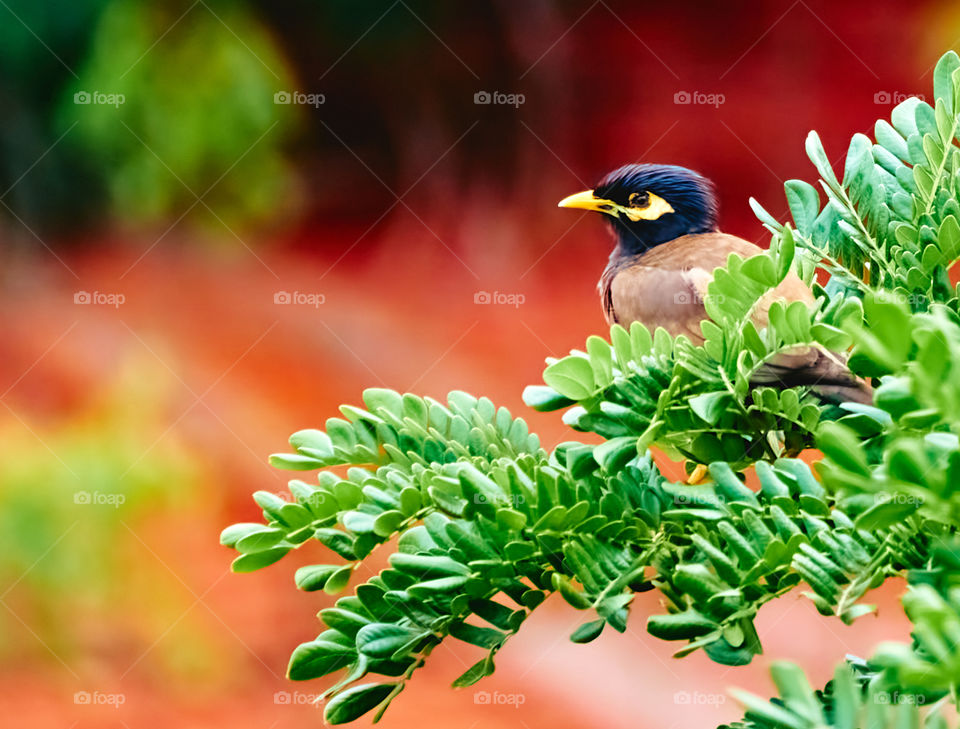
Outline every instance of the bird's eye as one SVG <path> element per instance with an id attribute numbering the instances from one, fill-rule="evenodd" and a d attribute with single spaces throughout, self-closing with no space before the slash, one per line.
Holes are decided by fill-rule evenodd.
<path id="1" fill-rule="evenodd" d="M 628 199 L 628 203 L 630 207 L 643 208 L 649 206 L 649 194 L 646 192 L 635 192 L 630 195 Z"/>

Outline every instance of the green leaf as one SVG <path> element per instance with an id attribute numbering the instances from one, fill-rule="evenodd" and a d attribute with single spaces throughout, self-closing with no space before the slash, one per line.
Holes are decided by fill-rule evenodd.
<path id="1" fill-rule="evenodd" d="M 302 471 L 309 470 L 314 470 L 320 468 L 324 465 L 323 462 L 315 458 L 298 454 L 271 454 L 269 458 L 270 465 L 278 469 Z"/>
<path id="2" fill-rule="evenodd" d="M 785 183 L 785 188 L 788 204 L 797 229 L 805 235 L 809 235 L 816 219 L 819 214 L 819 196 L 816 189 L 812 185 L 800 180 L 791 180 Z"/>
<path id="3" fill-rule="evenodd" d="M 451 636 L 475 646 L 490 649 L 498 648 L 505 640 L 507 636 L 502 632 L 493 629 L 476 626 L 463 622 L 455 622 L 450 627 L 449 631 Z"/>
<path id="4" fill-rule="evenodd" d="M 664 640 L 680 640 L 693 639 L 711 633 L 719 628 L 717 623 L 693 609 L 689 609 L 683 612 L 664 615 L 656 615 L 648 617 L 647 630 L 651 635 Z"/>
<path id="5" fill-rule="evenodd" d="M 551 387 L 531 385 L 526 387 L 523 393 L 522 398 L 525 404 L 535 410 L 541 412 L 549 412 L 561 409 L 574 404 L 575 400 L 564 396 Z"/>
<path id="6" fill-rule="evenodd" d="M 731 689 L 731 694 L 747 709 L 747 717 L 765 722 L 773 727 L 782 727 L 786 729 L 810 729 L 810 725 L 800 717 L 778 705 L 737 689 Z"/>
<path id="7" fill-rule="evenodd" d="M 278 561 L 290 551 L 290 546 L 284 546 L 280 547 L 275 547 L 261 551 L 239 555 L 231 564 L 231 571 L 238 573 L 249 573 L 270 565 Z"/>
<path id="8" fill-rule="evenodd" d="M 570 640 L 575 643 L 588 643 L 599 637 L 603 629 L 606 624 L 606 620 L 601 619 L 585 623 L 579 627 L 570 635 Z"/>
<path id="9" fill-rule="evenodd" d="M 552 583 L 555 590 L 559 591 L 562 597 L 574 608 L 580 610 L 587 609 L 592 607 L 592 603 L 588 597 L 574 587 L 566 576 L 560 573 L 554 572 L 552 575 Z"/>
<path id="10" fill-rule="evenodd" d="M 614 473 L 620 470 L 631 460 L 637 456 L 637 436 L 623 436 L 606 441 L 594 449 L 594 457 L 604 470 L 610 473 Z"/>
<path id="11" fill-rule="evenodd" d="M 715 425 L 724 414 L 731 403 L 730 393 L 726 391 L 704 393 L 690 398 L 688 401 L 690 407 L 698 416 L 711 425 Z"/>
<path id="12" fill-rule="evenodd" d="M 568 356 L 548 366 L 543 375 L 544 381 L 557 392 L 566 397 L 576 400 L 583 400 L 591 396 L 595 390 L 593 369 L 588 359 L 577 356 Z"/>
<path id="13" fill-rule="evenodd" d="M 277 546 L 284 540 L 285 532 L 281 529 L 260 526 L 262 527 L 258 530 L 252 531 L 235 542 L 235 548 L 242 553 L 251 553 L 263 551 Z"/>
<path id="14" fill-rule="evenodd" d="M 292 447 L 297 450 L 307 448 L 313 451 L 311 455 L 332 458 L 334 455 L 333 445 L 329 436 L 322 431 L 314 429 L 307 429 L 296 432 L 289 438 L 289 442 Z"/>
<path id="15" fill-rule="evenodd" d="M 851 430 L 835 423 L 827 423 L 822 424 L 817 437 L 817 444 L 824 455 L 842 468 L 858 475 L 869 476 L 870 472 L 866 457 L 858 440 Z"/>
<path id="16" fill-rule="evenodd" d="M 293 652 L 288 665 L 287 676 L 290 680 L 298 681 L 319 678 L 348 665 L 356 659 L 356 651 L 351 647 L 324 640 L 318 639 L 299 645 Z"/>
<path id="17" fill-rule="evenodd" d="M 470 568 L 452 558 L 439 555 L 417 554 L 405 554 L 401 552 L 390 555 L 390 565 L 397 569 L 415 576 L 419 579 L 428 579 L 440 577 L 449 577 L 453 575 L 470 575 Z"/>
<path id="18" fill-rule="evenodd" d="M 387 683 L 383 684 L 363 684 L 349 688 L 337 694 L 327 703 L 324 713 L 324 720 L 330 724 L 341 724 L 353 721 L 374 708 L 390 696 L 396 688 L 402 684 Z"/>
<path id="19" fill-rule="evenodd" d="M 881 500 L 863 513 L 859 515 L 855 522 L 858 529 L 872 531 L 886 528 L 901 521 L 917 510 L 918 505 L 914 500 L 905 498 L 900 499 L 897 494 L 893 494 L 886 500 Z"/>
<path id="20" fill-rule="evenodd" d="M 338 569 L 329 576 L 323 588 L 324 592 L 331 595 L 336 594 L 344 590 L 349 582 L 353 569 L 351 565 L 347 565 Z"/>
<path id="21" fill-rule="evenodd" d="M 412 641 L 429 634 L 417 629 L 390 623 L 372 623 L 361 628 L 357 634 L 356 639 L 357 650 L 373 658 L 388 658 Z"/>
<path id="22" fill-rule="evenodd" d="M 586 345 L 594 381 L 596 387 L 605 387 L 613 380 L 612 369 L 612 354 L 610 345 L 603 339 L 597 336 L 589 336 Z"/>
<path id="23" fill-rule="evenodd" d="M 220 539 L 220 543 L 225 546 L 234 547 L 239 540 L 252 533 L 261 531 L 268 527 L 260 523 L 237 523 L 226 528 L 221 532 Z"/>
<path id="24" fill-rule="evenodd" d="M 337 565 L 309 565 L 298 568 L 295 574 L 295 583 L 298 588 L 305 591 L 314 591 L 324 589 L 328 579 L 334 574 L 342 568 Z"/>
<path id="25" fill-rule="evenodd" d="M 829 160 L 824 150 L 819 136 L 815 131 L 811 131 L 807 136 L 805 145 L 807 154 L 809 158 L 816 168 L 821 177 L 828 186 L 834 189 L 840 189 Z"/>
<path id="26" fill-rule="evenodd" d="M 495 669 L 492 655 L 486 655 L 484 658 L 471 666 L 453 682 L 452 686 L 455 688 L 467 687 L 473 685 L 485 677 L 493 674 Z"/>
<path id="27" fill-rule="evenodd" d="M 400 526 L 405 520 L 404 514 L 396 510 L 388 510 L 381 514 L 374 520 L 373 527 L 374 533 L 382 537 L 388 537 L 398 530 Z"/>
<path id="28" fill-rule="evenodd" d="M 948 113 L 952 116 L 960 112 L 954 105 L 956 92 L 953 81 L 953 75 L 960 67 L 960 58 L 954 51 L 948 51 L 939 60 L 934 70 L 933 78 L 935 99 L 942 100 Z"/>

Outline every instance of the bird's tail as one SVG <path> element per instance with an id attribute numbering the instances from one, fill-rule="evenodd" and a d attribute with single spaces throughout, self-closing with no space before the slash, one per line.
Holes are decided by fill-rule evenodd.
<path id="1" fill-rule="evenodd" d="M 823 401 L 836 404 L 850 402 L 872 405 L 872 390 L 869 385 L 851 373 L 847 366 L 845 355 L 829 351 L 817 346 L 802 346 L 781 353 L 773 360 L 763 365 L 755 374 L 751 381 L 754 386 L 792 387 L 806 386 Z"/>

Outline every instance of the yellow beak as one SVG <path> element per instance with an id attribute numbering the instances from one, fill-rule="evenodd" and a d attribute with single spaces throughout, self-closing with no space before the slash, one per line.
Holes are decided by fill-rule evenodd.
<path id="1" fill-rule="evenodd" d="M 613 201 L 597 198 L 592 190 L 588 190 L 568 196 L 558 203 L 558 207 L 582 209 L 601 212 L 614 215 L 618 206 Z"/>

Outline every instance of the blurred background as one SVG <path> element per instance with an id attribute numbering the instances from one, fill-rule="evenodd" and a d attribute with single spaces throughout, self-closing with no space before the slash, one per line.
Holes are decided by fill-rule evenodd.
<path id="1" fill-rule="evenodd" d="M 309 700 L 326 685 L 289 683 L 283 676 L 291 649 L 320 632 L 315 613 L 332 599 L 294 589 L 295 567 L 328 559 L 314 544 L 263 572 L 233 576 L 217 534 L 231 522 L 260 520 L 253 490 L 284 491 L 286 476 L 265 463 L 297 428 L 316 427 L 370 385 L 442 397 L 453 388 L 483 394 L 525 416 L 549 446 L 569 437 L 557 416 L 525 412 L 522 387 L 539 381 L 545 356 L 562 354 L 604 328 L 594 287 L 610 248 L 599 219 L 554 206 L 615 166 L 635 160 L 692 166 L 717 181 L 724 230 L 764 244 L 767 237 L 747 206 L 749 195 L 784 218 L 783 180 L 814 175 L 802 152 L 805 133 L 815 127 L 840 164 L 848 141 L 909 94 L 931 94 L 933 63 L 960 40 L 960 11 L 954 2 L 628 2 L 617 0 L 542 0 L 459 3 L 422 0 L 171 0 L 154 4 L 125 0 L 0 0 L 0 533 L 0 705 L 22 727 L 313 727 L 323 720 Z M 678 661 L 643 629 L 656 596 L 639 596 L 628 633 L 577 647 L 566 638 L 583 617 L 551 599 L 499 655 L 496 675 L 474 688 L 508 697 L 500 703 L 448 685 L 475 657 L 467 645 L 439 649 L 382 721 L 386 727 L 712 727 L 741 715 L 723 692 L 732 684 L 769 694 L 766 668 L 772 658 L 797 658 L 821 684 L 844 652 L 866 654 L 880 638 L 907 638 L 895 584 L 876 595 L 881 612 L 850 627 L 818 617 L 810 603 L 793 594 L 762 611 L 758 625 L 768 653 L 751 667 L 727 670 L 697 655 Z"/>

